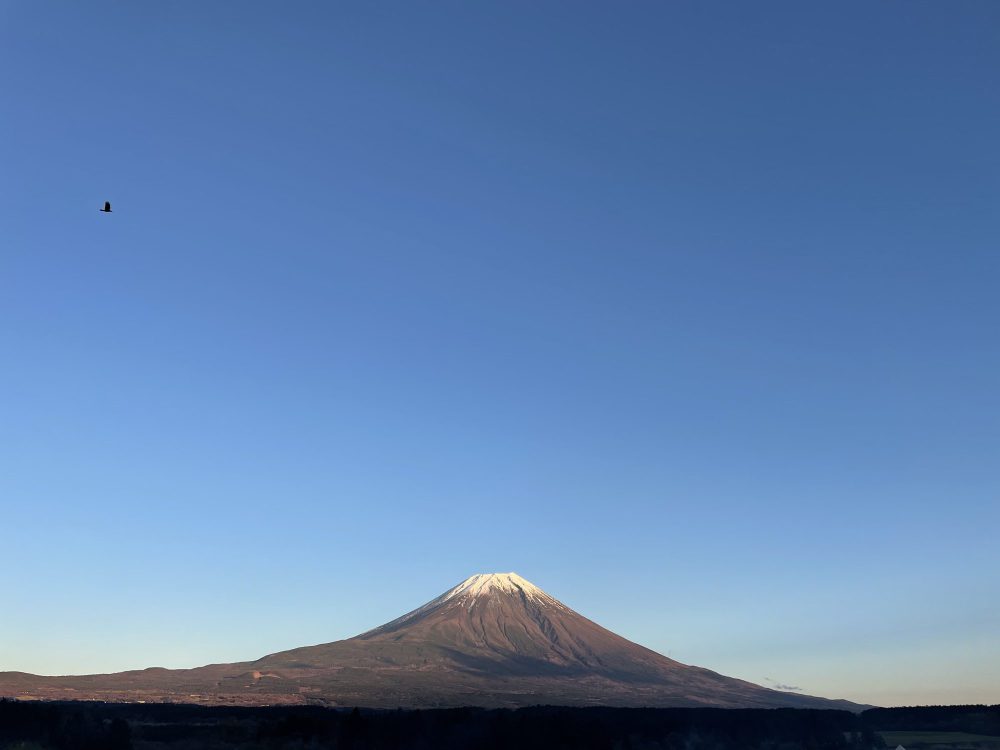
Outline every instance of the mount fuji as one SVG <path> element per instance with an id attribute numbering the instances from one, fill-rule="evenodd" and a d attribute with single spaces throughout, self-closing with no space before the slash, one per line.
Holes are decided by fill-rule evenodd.
<path id="1" fill-rule="evenodd" d="M 861 709 L 853 703 L 778 691 L 681 663 L 632 642 L 587 619 L 514 572 L 473 575 L 435 599 L 393 621 L 349 639 L 271 654 L 255 661 L 176 670 L 158 668 L 104 675 L 45 677 L 13 672 L 0 673 L 0 696 L 42 699 L 85 699 L 258 705 L 305 703 L 340 706 L 424 708 L 462 706 L 515 707 L 542 704 L 578 706 L 707 706 L 724 708 L 781 707 Z"/>

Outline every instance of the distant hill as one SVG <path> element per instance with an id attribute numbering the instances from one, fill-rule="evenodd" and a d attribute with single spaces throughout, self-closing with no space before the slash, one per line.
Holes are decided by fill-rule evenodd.
<path id="1" fill-rule="evenodd" d="M 786 707 L 860 710 L 865 707 L 849 702 L 778 691 L 675 661 L 630 641 L 587 619 L 515 573 L 474 575 L 423 606 L 391 622 L 349 639 L 272 654 L 252 662 L 213 665 L 187 670 L 151 669 L 104 675 L 45 677 L 12 672 L 0 673 L 0 696 L 48 699 L 87 699 L 253 705 L 310 703 L 317 705 L 421 708 L 462 706 L 515 707 L 544 704 L 574 706 L 767 708 Z"/>

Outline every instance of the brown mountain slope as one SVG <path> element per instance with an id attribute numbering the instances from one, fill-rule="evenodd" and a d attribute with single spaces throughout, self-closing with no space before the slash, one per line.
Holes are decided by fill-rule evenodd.
<path id="1" fill-rule="evenodd" d="M 566 705 L 859 708 L 853 704 L 772 690 L 696 667 L 684 665 L 620 637 L 585 618 L 519 576 L 511 573 L 475 575 L 426 605 L 387 624 L 350 639 L 273 654 L 251 662 L 183 670 L 154 669 L 108 675 L 73 677 L 39 677 L 17 673 L 0 673 L 0 695 L 48 698 L 84 697 L 111 700 L 157 700 L 214 703 L 312 703 L 382 707 L 485 706 Z"/>

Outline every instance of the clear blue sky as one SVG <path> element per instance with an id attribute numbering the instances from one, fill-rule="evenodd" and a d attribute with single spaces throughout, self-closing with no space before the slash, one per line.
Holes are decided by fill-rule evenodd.
<path id="1" fill-rule="evenodd" d="M 60 674 L 250 659 L 279 649 L 348 637 L 399 615 L 475 572 L 514 570 L 603 625 L 673 657 L 747 679 L 878 704 L 1000 702 L 1000 252 L 1000 98 L 1000 4 L 989 2 L 586 3 L 66 2 L 0 4 L 0 581 L 0 668 Z"/>

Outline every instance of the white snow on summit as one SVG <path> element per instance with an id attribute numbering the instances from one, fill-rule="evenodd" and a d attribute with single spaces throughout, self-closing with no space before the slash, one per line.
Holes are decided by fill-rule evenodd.
<path id="1" fill-rule="evenodd" d="M 543 591 L 516 573 L 488 573 L 473 575 L 440 597 L 438 601 L 446 601 L 455 597 L 480 597 L 495 591 L 502 593 L 515 594 L 522 591 L 527 597 L 539 599 L 543 597 L 549 598 Z"/>
<path id="2" fill-rule="evenodd" d="M 471 609 L 477 600 L 493 595 L 500 594 L 520 596 L 522 592 L 526 598 L 543 605 L 556 607 L 568 611 L 568 607 L 516 573 L 485 573 L 471 576 L 443 594 L 412 611 L 386 624 L 360 635 L 364 637 L 398 627 L 440 607 L 453 599 Z"/>

